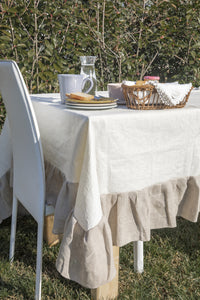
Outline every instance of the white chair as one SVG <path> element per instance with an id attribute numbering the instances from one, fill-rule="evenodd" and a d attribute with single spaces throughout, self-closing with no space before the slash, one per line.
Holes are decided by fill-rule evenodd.
<path id="1" fill-rule="evenodd" d="M 16 229 L 18 200 L 34 218 L 38 224 L 37 249 L 36 276 L 35 299 L 41 299 L 42 254 L 43 238 L 43 230 L 45 206 L 45 180 L 43 155 L 38 126 L 32 106 L 29 94 L 20 71 L 17 65 L 14 61 L 4 61 L 0 60 L 0 90 L 6 109 L 10 128 L 13 154 L 13 203 L 11 229 L 10 248 L 10 252 L 9 257 L 12 263 L 14 256 Z"/>

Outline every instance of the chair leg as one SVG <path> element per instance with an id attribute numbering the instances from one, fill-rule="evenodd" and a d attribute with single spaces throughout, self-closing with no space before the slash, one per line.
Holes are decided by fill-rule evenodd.
<path id="1" fill-rule="evenodd" d="M 16 233 L 17 217 L 18 201 L 15 195 L 13 193 L 13 201 L 12 212 L 11 225 L 11 229 L 10 244 L 9 259 L 12 264 L 14 257 L 15 245 Z"/>
<path id="2" fill-rule="evenodd" d="M 41 300 L 41 294 L 42 276 L 42 256 L 43 238 L 43 222 L 42 224 L 38 224 L 38 228 L 37 243 L 37 254 L 36 271 L 36 278 L 35 295 L 35 300 Z"/>
<path id="3" fill-rule="evenodd" d="M 135 241 L 137 242 L 133 242 L 134 261 L 134 271 L 140 273 L 142 273 L 144 270 L 144 263 L 143 259 L 144 261 L 143 254 L 143 241 Z"/>

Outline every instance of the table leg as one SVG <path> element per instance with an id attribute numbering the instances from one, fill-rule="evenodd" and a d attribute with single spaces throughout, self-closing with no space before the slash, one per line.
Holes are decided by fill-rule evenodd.
<path id="1" fill-rule="evenodd" d="M 48 215 L 44 217 L 44 230 L 43 237 L 44 239 L 47 243 L 49 247 L 51 247 L 55 245 L 61 241 L 61 235 L 56 235 L 52 233 L 53 226 L 54 222 L 54 215 Z"/>
<path id="2" fill-rule="evenodd" d="M 97 288 L 98 289 L 92 289 L 91 292 L 91 299 L 94 300 L 107 300 L 116 299 L 118 295 L 118 283 L 119 265 L 119 247 L 115 246 L 113 246 L 113 254 L 114 258 L 115 266 L 117 273 L 114 279 L 110 282 Z"/>
<path id="3" fill-rule="evenodd" d="M 143 241 L 135 241 L 137 242 L 133 242 L 134 261 L 134 271 L 140 273 L 142 273 L 144 270 L 144 266 L 143 249 Z"/>

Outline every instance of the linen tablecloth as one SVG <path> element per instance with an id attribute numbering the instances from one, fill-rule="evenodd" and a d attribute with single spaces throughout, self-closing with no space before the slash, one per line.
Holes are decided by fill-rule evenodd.
<path id="1" fill-rule="evenodd" d="M 59 94 L 32 95 L 32 101 L 38 122 L 45 159 L 47 190 L 47 202 L 55 205 L 55 214 L 54 233 L 64 233 L 57 262 L 57 269 L 64 277 L 74 280 L 87 287 L 94 288 L 112 279 L 115 274 L 112 252 L 112 245 L 121 246 L 131 241 L 142 240 L 146 241 L 150 239 L 150 230 L 155 228 L 172 227 L 176 226 L 176 216 L 179 215 L 191 221 L 196 221 L 199 213 L 200 159 L 200 106 L 198 102 L 200 92 L 194 91 L 191 95 L 188 103 L 185 108 L 153 111 L 141 111 L 129 110 L 124 105 L 114 109 L 101 111 L 71 110 L 60 104 Z M 9 127 L 6 123 L 3 130 L 4 144 L 9 149 Z M 1 173 L 2 183 L 11 165 L 11 160 L 9 165 L 7 156 L 6 165 Z"/>

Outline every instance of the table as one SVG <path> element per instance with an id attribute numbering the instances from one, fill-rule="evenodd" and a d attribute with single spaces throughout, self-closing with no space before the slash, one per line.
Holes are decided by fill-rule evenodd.
<path id="1" fill-rule="evenodd" d="M 86 287 L 93 289 L 113 279 L 116 273 L 113 256 L 113 245 L 122 246 L 132 241 L 149 241 L 151 229 L 176 226 L 176 216 L 181 216 L 191 221 L 197 221 L 200 204 L 199 197 L 200 175 L 200 105 L 197 101 L 200 97 L 199 91 L 193 91 L 186 107 L 182 109 L 151 111 L 139 111 L 129 110 L 124 105 L 114 109 L 98 111 L 71 110 L 60 104 L 59 94 L 32 95 L 31 98 L 39 126 L 45 159 L 47 194 L 47 203 L 55 206 L 54 227 L 54 234 L 64 234 L 56 264 L 57 270 L 65 277 L 75 281 Z M 11 151 L 9 145 L 9 128 L 6 122 L 1 137 L 0 144 L 1 150 L 0 161 L 1 193 L 0 204 L 2 213 L 0 220 L 10 215 L 9 206 L 9 200 L 4 192 L 8 183 L 8 172 L 11 165 Z"/>

